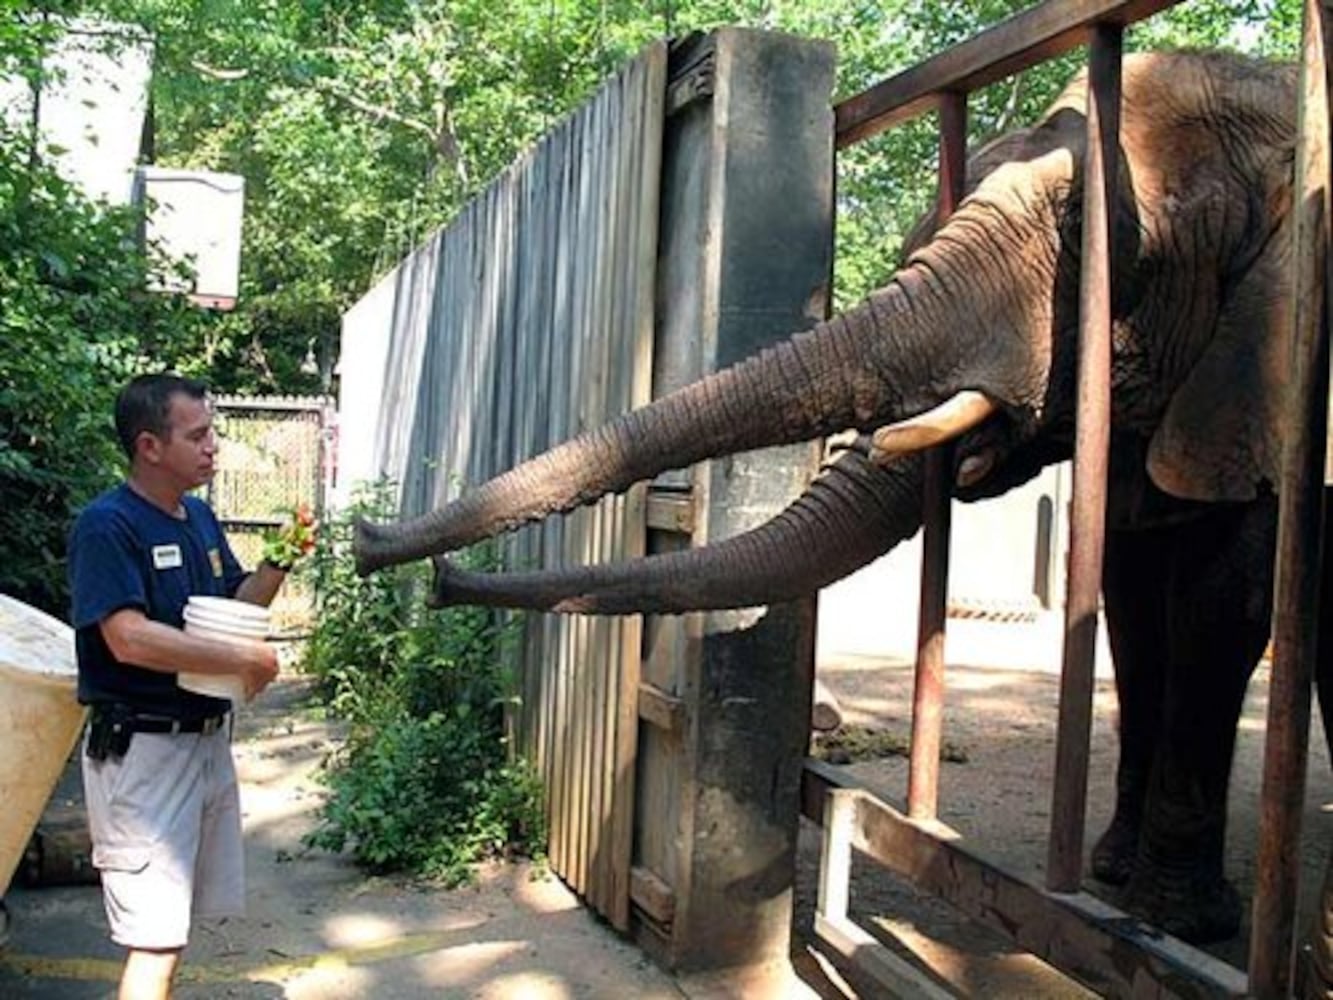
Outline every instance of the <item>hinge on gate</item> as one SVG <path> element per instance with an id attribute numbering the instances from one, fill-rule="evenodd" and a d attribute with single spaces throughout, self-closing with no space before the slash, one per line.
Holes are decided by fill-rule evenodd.
<path id="1" fill-rule="evenodd" d="M 680 65 L 673 67 L 672 79 L 668 82 L 665 111 L 668 116 L 696 101 L 711 97 L 714 93 L 716 58 L 716 49 L 711 43 L 695 46 L 691 52 L 687 44 L 681 47 L 684 51 L 684 58 Z"/>

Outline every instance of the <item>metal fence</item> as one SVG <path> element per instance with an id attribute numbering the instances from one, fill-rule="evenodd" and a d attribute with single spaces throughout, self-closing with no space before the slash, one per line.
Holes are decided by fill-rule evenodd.
<path id="1" fill-rule="evenodd" d="M 333 403 L 325 397 L 258 397 L 224 396 L 215 399 L 215 425 L 219 440 L 215 475 L 205 493 L 219 518 L 238 559 L 247 569 L 259 563 L 264 530 L 282 524 L 286 516 L 299 505 L 308 505 L 318 516 L 323 513 L 332 457 Z M 298 570 L 283 587 L 273 605 L 275 627 L 286 634 L 307 631 L 313 616 L 313 591 L 304 574 Z"/>

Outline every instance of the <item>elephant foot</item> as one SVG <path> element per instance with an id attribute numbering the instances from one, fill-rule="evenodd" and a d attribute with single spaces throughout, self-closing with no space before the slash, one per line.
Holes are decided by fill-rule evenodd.
<path id="1" fill-rule="evenodd" d="M 1118 814 L 1093 847 L 1091 854 L 1091 870 L 1094 877 L 1105 884 L 1119 886 L 1127 884 L 1133 873 L 1138 847 L 1138 825 L 1126 821 L 1122 821 Z"/>
<path id="2" fill-rule="evenodd" d="M 1233 937 L 1240 930 L 1243 908 L 1239 894 L 1227 880 L 1169 873 L 1145 865 L 1135 870 L 1124 896 L 1123 907 L 1130 914 L 1183 941 L 1198 945 L 1212 943 Z"/>

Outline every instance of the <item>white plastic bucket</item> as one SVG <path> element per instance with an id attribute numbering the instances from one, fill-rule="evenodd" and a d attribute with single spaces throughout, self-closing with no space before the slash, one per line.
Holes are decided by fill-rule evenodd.
<path id="1" fill-rule="evenodd" d="M 185 623 L 237 635 L 263 639 L 269 635 L 269 627 L 267 623 L 230 619 L 224 616 L 194 610 L 188 607 L 183 611 Z"/>
<path id="2" fill-rule="evenodd" d="M 258 622 L 267 625 L 271 618 L 271 610 L 267 607 L 231 598 L 198 595 L 189 597 L 186 608 L 195 612 L 223 616 L 231 620 L 246 622 Z"/>
<path id="3" fill-rule="evenodd" d="M 12 598 L 0 594 L 0 794 L 4 800 L 0 815 L 0 896 L 6 890 L 83 728 L 87 709 L 77 703 L 77 669 L 73 630 L 56 618 Z"/>
<path id="4" fill-rule="evenodd" d="M 234 643 L 262 642 L 269 634 L 269 610 L 265 607 L 227 598 L 194 596 L 189 599 L 183 613 L 187 632 L 204 637 Z M 176 680 L 180 687 L 194 692 L 227 699 L 237 704 L 245 701 L 244 680 L 236 675 L 225 675 L 188 672 L 179 672 Z"/>

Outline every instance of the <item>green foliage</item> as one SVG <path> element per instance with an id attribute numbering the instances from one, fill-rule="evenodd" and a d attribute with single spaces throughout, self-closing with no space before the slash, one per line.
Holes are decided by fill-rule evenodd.
<path id="1" fill-rule="evenodd" d="M 325 772 L 331 795 L 322 808 L 320 825 L 309 838 L 310 845 L 339 851 L 350 846 L 359 862 L 378 872 L 405 871 L 455 884 L 467 878 L 478 859 L 514 850 L 538 857 L 544 848 L 545 828 L 541 785 L 530 766 L 508 754 L 504 712 L 510 689 L 508 629 L 493 613 L 477 608 L 425 611 L 422 592 L 427 582 L 421 564 L 361 579 L 355 575 L 349 552 L 351 522 L 358 515 L 380 516 L 388 509 L 391 489 L 384 484 L 363 490 L 348 512 L 325 527 L 313 559 L 319 610 L 305 666 L 333 713 L 349 723 L 349 739 Z"/>
<path id="2" fill-rule="evenodd" d="M 733 23 L 826 39 L 837 45 L 837 96 L 846 97 L 1033 5 L 1032 0 L 783 0 L 676 0 L 647 4 L 625 0 L 510 0 L 499 10 L 492 0 L 364 0 L 343 4 L 254 3 L 249 0 L 100 0 L 83 6 L 146 27 L 157 39 L 154 87 L 157 163 L 234 171 L 248 179 L 241 300 L 237 313 L 215 327 L 201 364 L 213 384 L 225 391 L 317 391 L 322 378 L 301 371 L 300 361 L 312 345 L 329 371 L 341 315 L 384 271 L 460 208 L 557 120 L 578 106 L 605 77 L 652 39 Z M 934 196 L 935 135 L 925 119 L 840 154 L 836 303 L 857 299 L 891 273 L 904 233 Z M 1229 45 L 1292 56 L 1301 13 L 1298 0 L 1190 0 L 1130 30 L 1128 46 Z M 975 143 L 1035 114 L 1081 62 L 1079 51 L 972 95 L 970 136 Z"/>
<path id="3" fill-rule="evenodd" d="M 150 260 L 131 239 L 139 222 L 132 212 L 94 206 L 46 165 L 27 137 L 0 126 L 0 530 L 6 540 L 6 558 L 0 566 L 0 590 L 58 615 L 67 611 L 64 559 L 66 531 L 80 506 L 119 477 L 120 462 L 111 427 L 112 400 L 117 387 L 138 371 L 171 365 L 196 337 L 202 318 L 178 299 L 144 292 Z"/>
<path id="4" fill-rule="evenodd" d="M 0 72 L 8 79 L 39 80 L 42 52 L 59 31 L 58 20 L 16 15 L 34 10 L 99 15 L 141 25 L 155 37 L 153 96 L 156 163 L 237 172 L 247 179 L 240 304 L 233 314 L 205 317 L 163 297 L 140 294 L 145 260 L 131 245 L 132 216 L 90 207 L 31 155 L 26 135 L 0 134 L 0 528 L 12 545 L 0 586 L 59 609 L 63 525 L 77 505 L 116 474 L 107 423 L 111 390 L 126 374 L 148 367 L 176 367 L 228 392 L 314 392 L 331 377 L 340 316 L 388 267 L 452 215 L 556 121 L 579 105 L 604 77 L 654 38 L 734 23 L 827 39 L 837 45 L 836 100 L 848 97 L 1032 5 L 1031 0 L 783 0 L 678 0 L 649 4 L 620 0 L 509 0 L 500 17 L 492 0 L 358 0 L 344 4 L 227 0 L 0 0 Z M 893 272 L 904 236 L 935 198 L 936 135 L 933 118 L 926 116 L 839 153 L 835 305 L 845 306 L 881 283 Z M 1127 48 L 1218 44 L 1290 59 L 1297 51 L 1301 6 L 1298 0 L 1190 0 L 1129 29 Z M 1035 116 L 1085 58 L 1080 51 L 995 84 L 969 99 L 969 139 L 974 145 Z M 323 374 L 310 374 L 300 364 L 312 349 Z"/>

